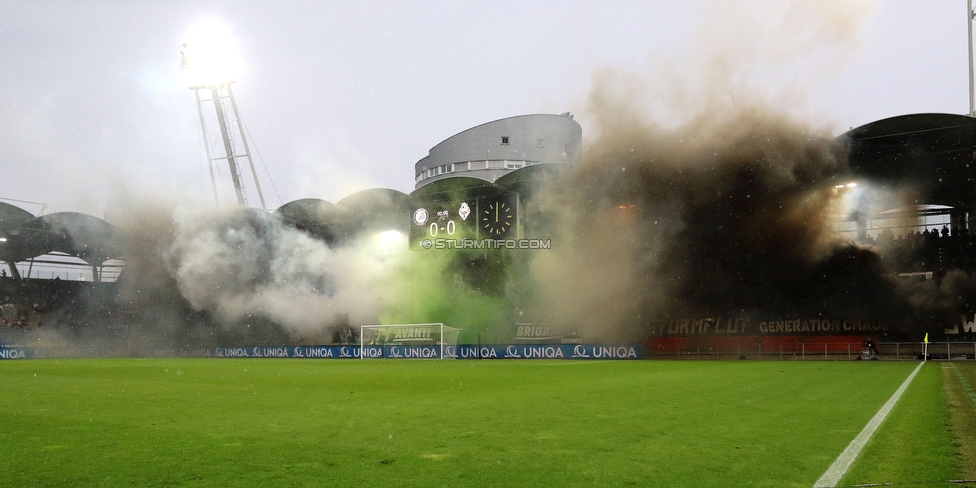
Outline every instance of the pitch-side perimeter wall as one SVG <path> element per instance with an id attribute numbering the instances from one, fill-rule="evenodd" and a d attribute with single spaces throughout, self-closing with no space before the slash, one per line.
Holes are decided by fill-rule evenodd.
<path id="1" fill-rule="evenodd" d="M 868 338 L 878 343 L 885 339 L 890 340 L 899 332 L 882 322 L 853 319 L 823 319 L 814 317 L 767 320 L 759 320 L 748 317 L 717 317 L 675 318 L 654 322 L 647 327 L 644 345 L 645 352 L 649 355 L 681 355 L 700 352 L 749 354 L 788 353 L 810 350 L 832 353 L 860 352 L 862 341 Z"/>
<path id="2" fill-rule="evenodd" d="M 360 345 L 343 346 L 281 346 L 225 347 L 202 349 L 158 348 L 126 349 L 60 348 L 0 347 L 0 359 L 60 358 L 75 357 L 206 357 L 229 358 L 309 358 L 318 359 L 341 358 L 353 359 L 360 358 Z M 616 345 L 519 345 L 467 345 L 445 346 L 445 357 L 461 359 L 582 359 L 586 360 L 629 359 L 640 359 L 644 357 L 643 346 L 634 344 Z M 440 346 L 425 346 L 371 345 L 362 348 L 364 358 L 420 359 L 440 359 Z"/>

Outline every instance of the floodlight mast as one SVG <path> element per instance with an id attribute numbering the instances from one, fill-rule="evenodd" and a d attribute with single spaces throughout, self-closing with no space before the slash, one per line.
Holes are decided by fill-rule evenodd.
<path id="1" fill-rule="evenodd" d="M 974 85 L 974 71 L 973 48 L 973 21 L 976 16 L 973 9 L 972 0 L 967 0 L 967 12 L 969 65 L 969 114 L 971 117 L 976 116 L 976 85 Z"/>
<path id="2" fill-rule="evenodd" d="M 212 184 L 215 201 L 215 205 L 219 206 L 220 202 L 217 190 L 215 177 L 213 167 L 213 160 L 206 128 L 206 124 L 203 113 L 199 90 L 194 90 L 194 93 L 201 125 L 203 136 L 203 140 L 208 162 L 208 168 Z"/>
<path id="3" fill-rule="evenodd" d="M 213 101 L 221 134 L 227 160 L 238 202 L 240 206 L 247 206 L 246 198 L 240 177 L 238 165 L 235 156 L 235 152 L 228 128 L 226 112 L 225 112 L 221 90 L 227 89 L 228 97 L 232 96 L 230 89 L 230 81 L 227 84 L 210 87 L 212 101 Z"/>
<path id="4" fill-rule="evenodd" d="M 245 158 L 249 165 L 262 209 L 267 210 L 257 173 L 251 157 L 243 125 L 231 87 L 237 80 L 227 79 L 217 79 L 207 80 L 203 78 L 197 79 L 192 72 L 195 68 L 192 61 L 188 45 L 184 44 L 185 49 L 182 53 L 181 65 L 188 84 L 187 88 L 194 91 L 199 113 L 215 200 L 219 206 L 216 181 L 213 168 L 218 161 L 223 159 L 227 161 L 238 204 L 244 208 L 248 205 L 238 163 L 238 158 Z M 224 149 L 224 156 L 215 156 L 211 148 L 203 106 L 203 101 L 212 101 L 220 131 Z M 232 138 L 225 100 L 229 100 L 242 146 L 244 152 L 239 152 Z M 210 99 L 201 98 L 200 92 L 209 91 Z"/>

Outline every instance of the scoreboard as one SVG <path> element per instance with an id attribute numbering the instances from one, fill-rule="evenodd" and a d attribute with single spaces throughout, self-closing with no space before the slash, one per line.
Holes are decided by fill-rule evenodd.
<path id="1" fill-rule="evenodd" d="M 519 234 L 518 198 L 507 195 L 498 195 L 460 199 L 439 200 L 431 199 L 415 203 L 411 209 L 410 236 L 411 249 L 429 248 L 438 240 L 495 240 L 517 238 Z"/>

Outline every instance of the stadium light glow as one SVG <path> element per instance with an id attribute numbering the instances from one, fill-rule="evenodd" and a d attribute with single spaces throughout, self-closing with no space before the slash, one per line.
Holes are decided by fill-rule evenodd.
<path id="1" fill-rule="evenodd" d="M 854 216 L 860 216 L 860 218 L 866 218 L 871 210 L 864 196 L 872 191 L 872 186 L 869 181 L 864 181 L 860 182 L 850 182 L 833 186 L 832 196 L 829 211 L 832 220 L 836 223 L 850 222 L 856 220 Z M 854 230 L 848 229 L 843 232 L 849 232 Z"/>
<path id="2" fill-rule="evenodd" d="M 213 20 L 206 20 L 191 26 L 185 38 L 181 55 L 181 72 L 186 86 L 191 89 L 198 88 L 216 87 L 236 82 L 241 70 L 242 60 L 237 43 L 229 28 Z"/>
<path id="3" fill-rule="evenodd" d="M 396 230 L 388 230 L 380 233 L 374 238 L 375 247 L 379 255 L 384 256 L 388 256 L 393 254 L 400 250 L 404 250 L 408 248 L 408 239 L 406 235 Z"/>

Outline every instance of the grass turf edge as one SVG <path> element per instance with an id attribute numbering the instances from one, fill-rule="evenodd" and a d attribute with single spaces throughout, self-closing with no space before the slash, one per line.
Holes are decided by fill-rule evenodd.
<path id="1" fill-rule="evenodd" d="M 939 363 L 929 363 L 922 369 L 841 482 L 839 486 L 889 483 L 895 485 L 941 484 L 950 479 L 958 479 L 961 474 L 957 466 L 953 435 L 949 428 L 949 411 L 947 407 L 944 374 Z"/>

